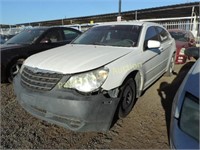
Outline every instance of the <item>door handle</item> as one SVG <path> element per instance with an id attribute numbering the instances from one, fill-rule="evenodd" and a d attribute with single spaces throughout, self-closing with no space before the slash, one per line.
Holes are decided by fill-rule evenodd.
<path id="1" fill-rule="evenodd" d="M 160 47 L 159 50 L 162 51 L 165 49 L 162 47 Z"/>
<path id="2" fill-rule="evenodd" d="M 172 42 L 167 43 L 170 45 L 172 45 Z"/>

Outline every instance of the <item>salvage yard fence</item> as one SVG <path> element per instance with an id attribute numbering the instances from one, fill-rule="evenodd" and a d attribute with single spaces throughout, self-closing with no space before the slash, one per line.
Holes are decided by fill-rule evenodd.
<path id="1" fill-rule="evenodd" d="M 194 24 L 188 21 L 172 21 L 174 22 L 163 23 L 159 23 L 162 25 L 167 29 L 179 29 L 188 30 L 192 32 L 198 45 L 200 45 L 200 31 L 199 33 L 200 28 L 198 27 L 200 27 L 200 23 L 199 22 L 197 23 L 196 24 L 197 27 L 196 30 L 192 30 L 194 29 Z"/>
<path id="2" fill-rule="evenodd" d="M 200 20 L 199 16 L 196 16 L 192 17 L 187 17 L 173 18 L 169 18 L 153 19 L 144 19 L 139 21 L 148 21 L 155 22 L 162 25 L 167 29 L 181 29 L 185 30 L 189 31 L 188 30 L 192 32 L 196 40 L 198 46 L 200 46 Z"/>
<path id="3" fill-rule="evenodd" d="M 179 29 L 188 30 L 192 32 L 195 37 L 197 44 L 200 48 L 200 20 L 199 16 L 195 16 L 191 17 L 187 17 L 171 18 L 166 18 L 148 19 L 143 19 L 139 21 L 146 21 L 155 22 L 162 25 L 167 29 Z M 66 26 L 78 29 L 82 31 L 84 31 L 88 29 L 93 26 L 104 23 L 106 22 L 102 22 L 100 23 L 95 23 L 89 24 L 91 23 L 68 25 L 60 25 L 62 26 Z M 30 27 L 25 27 L 25 26 L 23 27 L 13 28 L 1 29 L 0 34 L 11 34 L 15 33 L 15 34 L 20 32 L 27 28 L 32 28 L 29 26 Z M 129 20 L 130 22 L 134 20 Z"/>

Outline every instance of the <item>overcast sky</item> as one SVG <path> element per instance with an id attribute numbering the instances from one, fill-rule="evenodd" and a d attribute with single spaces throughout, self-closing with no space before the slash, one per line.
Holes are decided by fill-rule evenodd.
<path id="1" fill-rule="evenodd" d="M 112 13 L 118 12 L 118 6 L 119 0 L 0 0 L 0 24 L 14 24 L 25 23 L 50 20 L 66 18 L 86 16 L 101 14 Z M 122 12 L 132 10 L 136 10 L 140 9 L 156 7 L 169 5 L 180 4 L 197 1 L 199 0 L 122 0 Z"/>

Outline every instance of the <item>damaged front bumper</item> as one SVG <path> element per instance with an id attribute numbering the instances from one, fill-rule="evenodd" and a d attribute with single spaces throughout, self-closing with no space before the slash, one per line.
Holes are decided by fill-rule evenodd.
<path id="1" fill-rule="evenodd" d="M 107 131 L 110 127 L 120 98 L 112 98 L 107 94 L 100 93 L 98 94 L 86 96 L 79 93 L 73 90 L 59 89 L 56 85 L 52 90 L 43 92 L 38 91 L 34 91 L 23 87 L 20 82 L 22 77 L 18 74 L 14 79 L 14 89 L 17 96 L 18 101 L 25 110 L 36 117 L 50 122 L 64 127 L 74 131 Z"/>

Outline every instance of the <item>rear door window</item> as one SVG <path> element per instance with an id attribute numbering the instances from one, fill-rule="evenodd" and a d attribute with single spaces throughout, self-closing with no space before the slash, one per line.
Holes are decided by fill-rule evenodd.
<path id="1" fill-rule="evenodd" d="M 80 33 L 73 30 L 68 29 L 64 29 L 63 32 L 64 32 L 65 40 L 70 41 L 71 41 L 77 37 Z"/>
<path id="2" fill-rule="evenodd" d="M 49 43 L 53 43 L 62 42 L 64 40 L 62 34 L 61 30 L 59 29 L 55 29 L 53 30 L 49 30 L 48 32 L 42 40 L 42 42 L 47 40 L 51 42 Z"/>
<path id="3" fill-rule="evenodd" d="M 167 41 L 169 39 L 169 35 L 167 31 L 164 29 L 160 27 L 156 27 L 156 29 L 157 29 L 159 33 L 160 41 L 161 43 Z"/>

